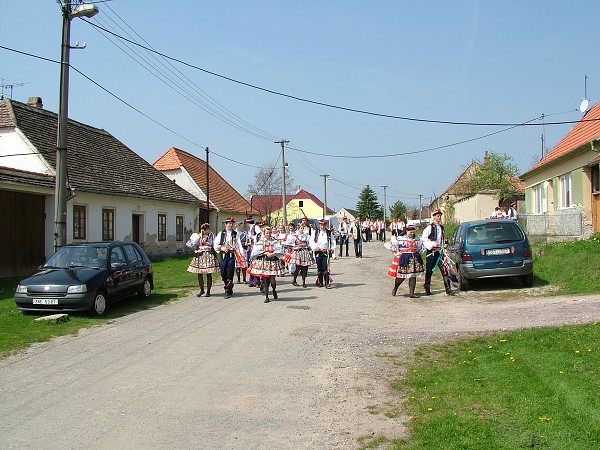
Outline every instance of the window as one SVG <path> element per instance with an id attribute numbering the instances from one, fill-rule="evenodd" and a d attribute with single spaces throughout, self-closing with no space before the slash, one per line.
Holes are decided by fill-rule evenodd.
<path id="1" fill-rule="evenodd" d="M 183 241 L 184 239 L 184 217 L 182 216 L 176 216 L 176 241 Z"/>
<path id="2" fill-rule="evenodd" d="M 166 214 L 158 214 L 158 241 L 166 241 L 167 239 L 167 218 Z"/>
<path id="3" fill-rule="evenodd" d="M 533 188 L 534 200 L 534 212 L 538 214 L 547 212 L 547 203 L 546 192 L 544 187 L 544 183 L 540 183 Z"/>
<path id="4" fill-rule="evenodd" d="M 299 208 L 302 208 L 304 206 L 303 201 L 304 200 L 299 200 L 298 204 Z"/>
<path id="5" fill-rule="evenodd" d="M 560 178 L 560 189 L 561 201 L 560 206 L 564 208 L 572 207 L 572 193 L 571 178 L 571 174 L 566 174 Z"/>
<path id="6" fill-rule="evenodd" d="M 114 241 L 114 217 L 115 213 L 113 209 L 102 209 L 102 237 L 103 241 Z"/>
<path id="7" fill-rule="evenodd" d="M 142 260 L 142 258 L 140 254 L 136 248 L 132 245 L 128 244 L 123 247 L 127 256 L 128 261 L 131 263 Z"/>
<path id="8" fill-rule="evenodd" d="M 86 206 L 80 205 L 73 205 L 73 239 L 86 239 Z"/>

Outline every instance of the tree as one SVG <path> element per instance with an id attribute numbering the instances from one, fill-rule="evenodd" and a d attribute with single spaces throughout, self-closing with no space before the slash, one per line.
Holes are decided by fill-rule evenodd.
<path id="1" fill-rule="evenodd" d="M 474 192 L 485 190 L 498 190 L 496 197 L 500 201 L 510 198 L 516 195 L 522 195 L 522 191 L 517 187 L 516 183 L 518 180 L 518 168 L 516 164 L 512 163 L 514 157 L 504 154 L 500 154 L 490 151 L 481 166 L 476 169 L 471 184 Z"/>
<path id="2" fill-rule="evenodd" d="M 383 216 L 383 209 L 380 204 L 379 206 L 377 196 L 368 184 L 361 192 L 359 195 L 359 199 L 357 203 L 356 208 L 360 217 L 363 218 L 370 217 L 371 219 L 375 219 Z"/>
<path id="3" fill-rule="evenodd" d="M 389 208 L 390 213 L 390 217 L 393 221 L 394 220 L 401 218 L 401 219 L 406 220 L 407 214 L 407 209 L 406 205 L 402 202 L 398 200 Z"/>
<path id="4" fill-rule="evenodd" d="M 265 220 L 269 223 L 277 223 L 283 220 L 281 209 L 281 201 L 275 201 L 275 196 L 282 194 L 282 183 L 281 170 L 266 167 L 268 168 L 260 168 L 256 171 L 254 182 L 248 185 L 248 194 L 265 196 L 264 200 L 261 204 Z M 286 173 L 286 193 L 292 195 L 293 187 L 293 180 L 287 171 Z"/>

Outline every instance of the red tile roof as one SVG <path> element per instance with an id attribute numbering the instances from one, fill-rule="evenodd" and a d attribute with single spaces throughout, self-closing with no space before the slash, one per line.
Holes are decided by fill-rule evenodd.
<path id="1" fill-rule="evenodd" d="M 209 199 L 219 210 L 233 213 L 244 214 L 252 214 L 251 210 L 250 203 L 240 194 L 217 172 L 209 165 Z M 195 182 L 206 195 L 206 162 L 199 158 L 183 150 L 173 147 L 171 147 L 160 156 L 152 165 L 160 171 L 175 170 L 182 167 L 188 172 Z"/>
<path id="2" fill-rule="evenodd" d="M 586 113 L 560 141 L 538 162 L 531 168 L 527 171 L 529 172 L 546 164 L 579 148 L 583 145 L 590 142 L 600 135 L 600 101 L 590 108 Z"/>

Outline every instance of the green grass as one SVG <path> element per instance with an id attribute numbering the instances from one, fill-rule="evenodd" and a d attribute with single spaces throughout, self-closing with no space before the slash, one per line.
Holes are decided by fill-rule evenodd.
<path id="1" fill-rule="evenodd" d="M 595 323 L 584 325 L 529 329 L 503 333 L 496 333 L 477 338 L 421 347 L 405 376 L 395 381 L 392 386 L 404 400 L 404 406 L 409 418 L 406 424 L 410 433 L 410 443 L 391 443 L 387 448 L 400 449 L 515 449 L 530 448 L 586 450 L 600 448 L 600 326 Z"/>
<path id="2" fill-rule="evenodd" d="M 574 294 L 600 291 L 600 236 L 597 232 L 591 239 L 587 240 L 545 244 L 536 244 L 533 248 L 535 285 L 554 285 L 561 288 L 554 294 Z"/>
<path id="3" fill-rule="evenodd" d="M 23 349 L 36 342 L 42 342 L 56 336 L 71 334 L 76 334 L 80 328 L 103 324 L 112 319 L 169 302 L 187 294 L 197 286 L 197 275 L 186 272 L 189 256 L 176 257 L 153 262 L 155 278 L 155 288 L 150 298 L 141 300 L 133 296 L 113 304 L 106 315 L 100 318 L 88 316 L 84 314 L 69 314 L 69 320 L 61 323 L 36 322 L 37 315 L 26 315 L 16 309 L 13 294 L 20 279 L 8 279 L 0 280 L 0 357 L 5 357 L 12 353 Z"/>

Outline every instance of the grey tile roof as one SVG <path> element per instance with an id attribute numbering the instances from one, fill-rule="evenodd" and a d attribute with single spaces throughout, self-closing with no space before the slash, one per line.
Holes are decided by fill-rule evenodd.
<path id="1" fill-rule="evenodd" d="M 68 181 L 72 187 L 81 191 L 171 201 L 194 204 L 204 203 L 169 179 L 163 174 L 105 130 L 92 127 L 69 119 L 68 126 Z M 19 102 L 7 99 L 0 102 L 0 128 L 16 127 L 24 134 L 51 166 L 55 168 L 56 156 L 57 114 Z"/>

